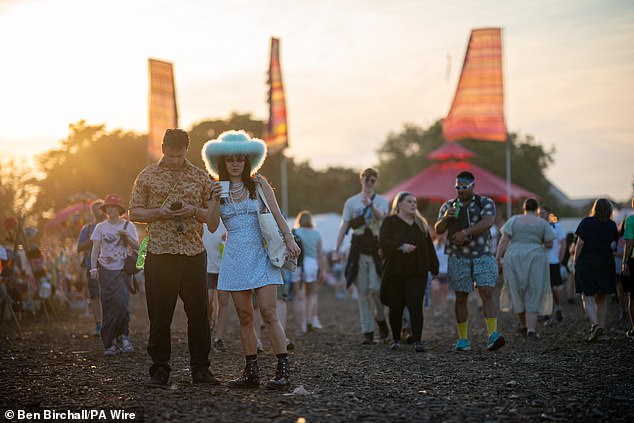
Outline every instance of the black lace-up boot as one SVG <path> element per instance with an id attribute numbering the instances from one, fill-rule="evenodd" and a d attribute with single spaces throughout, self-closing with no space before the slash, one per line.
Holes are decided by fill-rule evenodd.
<path id="1" fill-rule="evenodd" d="M 257 355 L 252 356 L 246 356 L 246 363 L 245 368 L 242 374 L 238 379 L 227 382 L 230 388 L 240 388 L 244 389 L 257 388 L 259 387 L 259 368 L 257 362 Z"/>
<path id="2" fill-rule="evenodd" d="M 269 381 L 268 380 L 266 387 L 269 389 L 287 389 L 290 385 L 290 367 L 288 358 L 288 354 L 284 353 L 285 354 L 278 354 L 277 356 L 278 360 L 275 378 Z"/>

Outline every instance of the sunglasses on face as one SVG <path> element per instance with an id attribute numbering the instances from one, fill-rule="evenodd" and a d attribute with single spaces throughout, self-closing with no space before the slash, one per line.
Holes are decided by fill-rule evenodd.
<path id="1" fill-rule="evenodd" d="M 228 156 L 226 157 L 225 158 L 225 162 L 230 163 L 235 162 L 242 163 L 246 161 L 246 158 L 243 156 Z"/>
<path id="2" fill-rule="evenodd" d="M 458 191 L 462 190 L 466 190 L 470 189 L 473 185 L 473 182 L 463 185 L 456 185 L 455 188 Z"/>

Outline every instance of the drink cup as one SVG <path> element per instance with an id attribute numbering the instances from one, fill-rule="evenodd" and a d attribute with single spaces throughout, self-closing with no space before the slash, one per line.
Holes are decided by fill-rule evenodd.
<path id="1" fill-rule="evenodd" d="M 220 197 L 223 198 L 228 198 L 229 196 L 230 185 L 230 181 L 219 181 L 219 182 L 221 186 L 221 190 Z"/>

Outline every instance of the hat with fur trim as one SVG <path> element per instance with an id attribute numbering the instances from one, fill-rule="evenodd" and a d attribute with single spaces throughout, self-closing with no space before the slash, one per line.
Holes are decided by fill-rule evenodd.
<path id="1" fill-rule="evenodd" d="M 250 164 L 252 175 L 256 173 L 261 167 L 266 157 L 267 149 L 265 142 L 256 138 L 252 138 L 243 130 L 232 130 L 223 132 L 216 140 L 207 141 L 202 148 L 202 157 L 208 171 L 214 178 L 218 178 L 219 174 L 218 168 L 221 158 L 225 156 L 238 155 L 245 155 Z"/>

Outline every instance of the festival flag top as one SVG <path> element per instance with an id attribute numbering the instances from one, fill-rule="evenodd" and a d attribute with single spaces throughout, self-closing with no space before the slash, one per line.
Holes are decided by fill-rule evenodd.
<path id="1" fill-rule="evenodd" d="M 474 29 L 471 34 L 461 74 L 453 101 L 447 117 L 442 121 L 443 133 L 445 139 L 450 142 L 468 138 L 485 141 L 506 141 L 507 135 L 504 114 L 504 102 L 502 52 L 502 30 L 498 28 Z"/>
<path id="2" fill-rule="evenodd" d="M 279 39 L 271 38 L 270 63 L 268 77 L 269 92 L 268 96 L 269 118 L 264 131 L 264 139 L 268 148 L 269 154 L 274 154 L 281 151 L 288 146 L 287 123 L 285 97 L 283 85 L 279 55 Z"/>
<path id="3" fill-rule="evenodd" d="M 148 144 L 147 148 L 149 161 L 154 162 L 159 160 L 162 156 L 161 144 L 166 128 L 178 128 L 178 117 L 175 94 L 173 67 L 171 63 L 152 59 L 148 59 L 149 63 L 149 121 Z"/>

